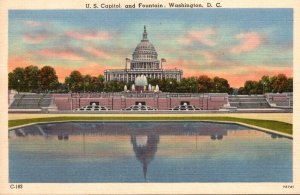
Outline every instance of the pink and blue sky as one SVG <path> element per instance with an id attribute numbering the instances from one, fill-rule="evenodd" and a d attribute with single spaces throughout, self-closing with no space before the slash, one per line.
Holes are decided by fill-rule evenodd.
<path id="1" fill-rule="evenodd" d="M 232 87 L 241 87 L 246 80 L 258 80 L 264 75 L 275 75 L 282 73 L 292 77 L 293 71 L 293 9 L 169 9 L 115 10 L 10 10 L 9 15 L 9 72 L 18 67 L 25 67 L 29 65 L 35 65 L 41 67 L 47 65 L 54 67 L 61 82 L 74 70 L 78 70 L 84 74 L 96 75 L 103 74 L 104 69 L 124 68 L 126 57 L 130 58 L 136 46 L 142 38 L 143 26 L 147 25 L 148 38 L 154 45 L 160 58 L 165 58 L 164 68 L 182 68 L 185 76 L 196 76 L 200 75 L 219 76 L 227 79 Z"/>

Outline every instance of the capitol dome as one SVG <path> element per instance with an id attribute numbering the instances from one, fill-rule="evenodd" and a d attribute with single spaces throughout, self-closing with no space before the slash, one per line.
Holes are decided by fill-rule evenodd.
<path id="1" fill-rule="evenodd" d="M 142 38 L 133 51 L 131 59 L 127 57 L 125 59 L 125 69 L 109 69 L 104 71 L 105 81 L 106 82 L 114 80 L 121 81 L 128 84 L 129 83 L 135 82 L 138 84 L 136 89 L 134 84 L 131 88 L 133 92 L 134 91 L 146 91 L 147 85 L 147 78 L 152 79 L 156 79 L 171 78 L 175 79 L 179 82 L 181 79 L 183 72 L 179 69 L 163 69 L 163 64 L 167 60 L 163 58 L 160 59 L 156 50 L 154 46 L 148 39 L 148 35 L 147 30 L 145 25 L 142 34 Z M 157 89 L 151 89 L 154 87 L 148 87 L 148 91 L 159 91 L 157 86 Z M 143 75 L 144 75 L 143 81 L 140 79 L 136 79 L 137 77 Z"/>
<path id="2" fill-rule="evenodd" d="M 155 48 L 152 43 L 150 43 L 147 37 L 147 35 L 146 26 L 144 26 L 143 38 L 139 44 L 136 47 L 132 55 L 133 59 L 133 61 L 157 61 L 157 53 L 155 49 Z"/>
<path id="3" fill-rule="evenodd" d="M 142 53 L 155 54 L 153 55 L 157 54 L 155 49 L 153 45 L 153 44 L 148 41 L 146 42 L 147 41 L 143 41 L 141 42 L 137 45 L 135 49 L 134 54 Z"/>

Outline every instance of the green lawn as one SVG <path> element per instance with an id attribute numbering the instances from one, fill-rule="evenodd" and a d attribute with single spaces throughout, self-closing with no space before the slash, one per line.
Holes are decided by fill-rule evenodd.
<path id="1" fill-rule="evenodd" d="M 105 117 L 106 116 L 100 117 L 96 117 L 76 116 L 72 116 L 68 117 L 55 117 L 39 118 L 25 119 L 9 120 L 8 125 L 12 127 L 34 123 L 43 122 L 66 121 L 98 121 L 121 120 L 119 121 L 137 120 L 148 121 L 153 120 L 157 121 L 162 120 L 197 120 L 201 121 L 203 120 L 222 121 L 235 122 L 239 122 L 264 128 L 292 135 L 293 133 L 293 128 L 292 124 L 277 121 L 267 120 L 250 119 L 231 117 L 215 117 L 187 116 L 181 117 L 171 116 L 157 117 L 141 116 L 137 117 L 129 116 L 121 117 L 123 116 Z"/>

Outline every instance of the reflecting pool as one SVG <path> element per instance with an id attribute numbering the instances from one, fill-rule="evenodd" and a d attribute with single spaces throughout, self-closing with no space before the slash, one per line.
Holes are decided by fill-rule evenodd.
<path id="1" fill-rule="evenodd" d="M 71 182 L 75 183 L 114 182 L 292 182 L 292 139 L 234 124 L 205 122 L 64 122 L 62 123 L 52 123 L 27 126 L 9 131 L 9 176 L 10 182 L 19 183 L 31 182 L 38 183 L 48 183 Z"/>

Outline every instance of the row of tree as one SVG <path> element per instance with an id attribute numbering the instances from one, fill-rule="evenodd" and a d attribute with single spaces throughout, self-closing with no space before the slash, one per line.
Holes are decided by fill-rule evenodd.
<path id="1" fill-rule="evenodd" d="M 211 78 L 205 75 L 201 75 L 203 76 L 193 77 L 182 78 L 181 82 L 177 82 L 176 79 L 151 79 L 151 78 L 147 81 L 152 85 L 157 85 L 159 86 L 161 91 L 168 92 L 189 93 L 232 93 L 233 90 L 226 79 L 218 77 Z"/>
<path id="2" fill-rule="evenodd" d="M 104 75 L 95 76 L 87 75 L 83 75 L 78 71 L 72 71 L 69 76 L 66 77 L 64 83 L 59 82 L 55 69 L 49 66 L 45 66 L 40 69 L 36 66 L 28 66 L 24 68 L 18 67 L 9 73 L 9 89 L 13 89 L 22 92 L 56 92 L 60 93 L 73 92 L 118 92 L 123 91 L 125 84 L 129 90 L 134 82 L 126 83 L 119 81 L 113 81 L 105 82 Z M 284 74 L 280 74 L 272 77 L 268 76 L 264 76 L 258 81 L 246 81 L 243 88 L 235 89 L 231 87 L 226 79 L 219 77 L 215 77 L 211 78 L 205 75 L 194 77 L 183 78 L 180 83 L 175 80 L 177 79 L 159 79 L 149 78 L 147 82 L 153 86 L 158 85 L 161 91 L 166 92 L 191 93 L 227 93 L 231 94 L 235 93 L 242 94 L 260 94 L 268 92 L 293 92 L 293 78 L 287 78 Z"/>
<path id="3" fill-rule="evenodd" d="M 58 77 L 56 73 L 55 69 L 49 66 L 45 66 L 40 69 L 36 66 L 28 66 L 24 68 L 18 67 L 8 74 L 9 83 L 8 85 L 9 89 L 13 89 L 19 92 L 80 92 L 86 91 L 95 92 L 104 91 L 104 78 L 101 74 L 97 77 L 93 77 L 89 75 L 83 75 L 78 71 L 73 71 L 69 76 L 65 78 L 65 82 L 61 84 L 58 80 Z"/>
<path id="4" fill-rule="evenodd" d="M 269 77 L 271 76 L 264 76 L 258 81 L 249 80 L 244 83 L 244 87 L 239 88 L 237 93 L 240 94 L 250 95 L 253 94 L 258 94 L 269 93 L 269 92 L 273 93 L 292 92 L 293 92 L 293 78 L 291 77 L 288 78 L 287 76 L 283 74 L 278 74 L 280 75 Z"/>
<path id="5" fill-rule="evenodd" d="M 14 89 L 18 91 L 26 92 L 45 91 L 49 91 L 56 90 L 59 88 L 60 84 L 58 80 L 58 78 L 55 71 L 52 67 L 48 66 L 45 66 L 40 69 L 36 66 L 28 66 L 24 68 L 18 67 L 8 74 L 9 84 L 8 84 L 9 89 Z"/>
<path id="6" fill-rule="evenodd" d="M 105 86 L 104 77 L 103 75 L 100 75 L 97 77 L 89 75 L 83 75 L 78 71 L 72 71 L 69 76 L 65 78 L 65 83 L 64 81 L 65 88 L 67 91 L 76 92 L 100 92 L 104 91 Z"/>

